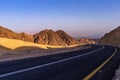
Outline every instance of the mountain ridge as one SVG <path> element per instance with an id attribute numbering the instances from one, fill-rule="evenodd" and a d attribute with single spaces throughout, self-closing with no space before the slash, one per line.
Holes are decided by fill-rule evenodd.
<path id="1" fill-rule="evenodd" d="M 27 34 L 23 32 L 19 33 L 17 33 L 9 29 L 5 28 L 1 26 L 0 27 L 0 37 L 12 39 L 16 39 L 30 42 L 35 43 L 47 45 L 58 46 L 67 46 L 78 45 L 82 43 L 77 39 L 74 38 L 62 30 L 53 31 L 52 29 L 48 30 L 48 29 L 43 30 L 33 35 Z M 85 41 L 84 39 L 85 43 L 89 43 L 89 40 L 87 40 Z"/>

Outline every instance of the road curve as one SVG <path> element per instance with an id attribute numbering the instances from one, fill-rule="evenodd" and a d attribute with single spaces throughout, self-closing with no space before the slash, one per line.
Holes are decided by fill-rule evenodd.
<path id="1" fill-rule="evenodd" d="M 103 46 L 93 45 L 91 48 L 87 49 L 70 52 L 65 53 L 57 54 L 46 56 L 31 58 L 24 59 L 11 61 L 3 62 L 0 63 L 0 80 L 84 80 L 82 79 L 87 80 L 93 77 L 97 72 L 101 68 L 106 65 L 117 52 L 117 49 L 114 48 L 109 46 Z"/>

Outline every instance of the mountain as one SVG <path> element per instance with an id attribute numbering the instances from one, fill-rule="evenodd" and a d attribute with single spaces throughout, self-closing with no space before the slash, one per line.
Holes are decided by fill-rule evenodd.
<path id="1" fill-rule="evenodd" d="M 102 44 L 111 45 L 116 46 L 120 46 L 120 26 L 110 32 L 106 34 L 100 39 L 99 43 Z"/>
<path id="2" fill-rule="evenodd" d="M 70 36 L 65 32 L 63 30 L 60 30 L 56 31 L 56 32 L 66 44 L 70 46 L 71 45 L 79 44 L 79 41 Z"/>
<path id="3" fill-rule="evenodd" d="M 41 44 L 47 45 L 58 46 L 69 46 L 81 44 L 88 44 L 92 42 L 89 40 L 84 39 L 80 40 L 78 40 L 72 37 L 62 30 L 59 30 L 55 32 L 56 31 L 50 30 L 46 30 L 48 29 L 39 32 L 39 33 L 32 35 L 27 34 L 23 32 L 22 33 L 18 33 L 14 32 L 13 31 L 8 29 L 1 26 L 0 27 L 0 37 L 12 39 L 16 39 L 30 42 Z"/>
<path id="4" fill-rule="evenodd" d="M 33 42 L 34 42 L 34 40 L 33 35 L 25 34 L 27 33 L 21 32 L 23 33 L 19 33 L 19 39 L 24 41 Z"/>
<path id="5" fill-rule="evenodd" d="M 44 30 L 34 35 L 34 42 L 36 43 L 48 45 L 61 46 L 67 46 L 67 45 L 61 38 L 57 33 L 52 30 L 46 30 L 48 29 Z"/>
<path id="6" fill-rule="evenodd" d="M 0 37 L 4 37 L 12 39 L 17 39 L 18 38 L 18 34 L 14 32 L 13 31 L 8 29 L 1 26 L 0 27 Z"/>
<path id="7" fill-rule="evenodd" d="M 32 35 L 29 35 L 25 33 L 16 33 L 11 30 L 8 29 L 1 26 L 0 27 L 0 37 L 2 37 L 12 39 L 17 39 L 31 42 L 34 42 L 34 39 Z"/>

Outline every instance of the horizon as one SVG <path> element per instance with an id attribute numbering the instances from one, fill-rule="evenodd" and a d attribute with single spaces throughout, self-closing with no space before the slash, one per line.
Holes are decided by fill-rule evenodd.
<path id="1" fill-rule="evenodd" d="M 0 25 L 7 28 L 12 30 L 16 32 L 22 32 L 33 33 L 38 32 L 45 29 L 62 30 L 63 30 L 71 35 L 75 37 L 80 37 L 82 33 L 82 35 L 83 35 L 95 37 L 100 37 L 106 33 L 109 32 L 119 26 L 120 24 L 119 22 L 120 18 L 119 13 L 120 15 L 120 9 L 119 11 L 120 4 L 119 6 L 120 1 L 116 0 L 90 0 L 92 1 L 84 0 L 56 0 L 32 0 L 1 0 L 0 7 L 1 12 L 0 17 L 1 17 L 0 21 Z"/>

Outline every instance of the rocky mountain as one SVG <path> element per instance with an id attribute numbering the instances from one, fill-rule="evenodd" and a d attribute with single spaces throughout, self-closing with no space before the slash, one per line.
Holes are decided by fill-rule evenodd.
<path id="1" fill-rule="evenodd" d="M 116 46 L 120 46 L 120 26 L 118 27 L 114 30 L 109 33 L 105 34 L 100 40 L 99 43 L 101 44 L 112 45 Z"/>
<path id="2" fill-rule="evenodd" d="M 51 30 L 47 30 L 47 29 L 40 32 L 36 34 L 32 35 L 27 34 L 22 32 L 23 33 L 19 33 L 13 32 L 14 31 L 8 29 L 1 26 L 0 27 L 0 37 L 2 37 L 12 39 L 17 39 L 25 41 L 32 42 L 40 44 L 48 45 L 57 46 L 69 46 L 79 44 L 91 44 L 92 42 L 92 40 L 83 39 L 79 40 L 75 39 L 62 30 L 59 30 L 55 32 L 56 31 Z"/>
<path id="3" fill-rule="evenodd" d="M 8 29 L 1 26 L 0 27 L 0 37 L 2 37 L 12 39 L 17 39 L 31 42 L 34 42 L 34 39 L 32 35 L 29 35 L 25 33 L 16 33 L 11 30 Z"/>
<path id="4" fill-rule="evenodd" d="M 12 39 L 17 39 L 18 38 L 18 34 L 13 32 L 13 31 L 8 29 L 1 26 L 0 27 L 0 37 L 4 37 Z"/>
<path id="5" fill-rule="evenodd" d="M 67 45 L 61 38 L 57 33 L 52 30 L 46 30 L 48 29 L 44 30 L 34 35 L 34 42 L 36 43 L 49 45 L 60 46 L 67 46 Z"/>
<path id="6" fill-rule="evenodd" d="M 21 32 L 23 33 L 19 33 L 19 39 L 24 41 L 33 42 L 34 42 L 34 40 L 33 35 L 25 34 L 27 33 Z"/>
<path id="7" fill-rule="evenodd" d="M 72 45 L 79 44 L 79 41 L 70 36 L 65 32 L 63 30 L 60 30 L 56 31 L 56 32 L 67 45 Z"/>

